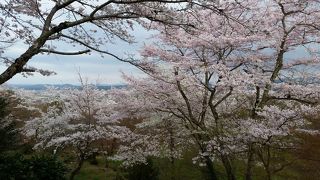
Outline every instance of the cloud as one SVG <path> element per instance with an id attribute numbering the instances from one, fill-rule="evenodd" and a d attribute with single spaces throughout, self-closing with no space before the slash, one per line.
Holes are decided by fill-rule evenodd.
<path id="1" fill-rule="evenodd" d="M 78 71 L 84 77 L 88 77 L 92 81 L 99 80 L 100 83 L 113 84 L 123 83 L 124 82 L 121 77 L 121 71 L 131 74 L 136 75 L 141 75 L 141 72 L 136 68 L 126 63 L 120 62 L 119 61 L 106 58 L 104 59 L 98 58 L 94 56 L 90 57 L 85 56 L 83 57 L 62 57 L 45 56 L 36 58 L 29 63 L 30 66 L 33 66 L 38 68 L 51 70 L 55 71 L 58 75 L 48 76 L 42 76 L 36 73 L 32 76 L 26 78 L 21 75 L 16 75 L 15 77 L 8 81 L 8 83 L 15 84 L 66 84 L 64 83 L 74 84 L 78 83 Z M 0 68 L 1 72 L 5 68 Z M 45 61 L 40 59 L 45 58 Z"/>
<path id="2" fill-rule="evenodd" d="M 13 84 L 62 84 L 67 83 L 74 84 L 78 83 L 78 76 L 77 74 L 79 69 L 82 76 L 87 77 L 91 80 L 94 81 L 98 79 L 102 83 L 116 84 L 124 82 L 121 76 L 121 71 L 133 75 L 141 76 L 142 72 L 128 63 L 121 62 L 116 60 L 110 56 L 106 56 L 103 58 L 97 53 L 93 53 L 90 55 L 66 56 L 51 54 L 36 55 L 29 61 L 27 65 L 41 69 L 55 71 L 58 75 L 50 76 L 42 76 L 36 73 L 32 76 L 26 78 L 19 74 L 15 76 L 6 83 Z M 147 38 L 154 32 L 150 33 L 140 27 L 136 29 L 132 34 L 135 35 L 137 43 L 131 44 L 118 40 L 113 44 L 106 44 L 106 49 L 120 57 L 125 57 L 129 54 L 132 54 L 138 57 L 138 51 L 142 46 L 145 41 L 149 41 Z M 19 43 L 7 50 L 6 55 L 16 58 L 24 52 L 28 47 L 22 43 Z M 72 51 L 69 44 L 60 43 L 56 45 L 58 51 L 66 49 Z M 3 64 L 0 68 L 1 73 L 5 70 Z"/>

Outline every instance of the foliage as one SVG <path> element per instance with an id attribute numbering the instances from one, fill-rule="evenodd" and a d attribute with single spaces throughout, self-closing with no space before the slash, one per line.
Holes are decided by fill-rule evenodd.
<path id="1" fill-rule="evenodd" d="M 26 163 L 22 155 L 20 154 L 6 154 L 2 153 L 0 157 L 1 158 L 0 162 L 0 177 L 3 179 L 27 179 L 28 175 L 26 175 L 27 171 L 26 170 Z"/>
<path id="2" fill-rule="evenodd" d="M 9 118 L 8 117 L 10 113 L 10 111 L 8 107 L 9 103 L 7 99 L 4 97 L 0 97 L 0 152 L 2 152 L 8 150 L 14 149 L 17 145 L 19 141 L 19 133 L 17 129 L 15 121 Z"/>
<path id="3" fill-rule="evenodd" d="M 154 166 L 151 158 L 148 158 L 146 163 L 142 163 L 136 164 L 127 168 L 126 170 L 128 174 L 127 176 L 128 180 L 158 180 L 159 172 L 159 170 Z"/>
<path id="4" fill-rule="evenodd" d="M 194 28 L 169 27 L 154 23 L 152 29 L 160 31 L 158 35 L 154 36 L 156 43 L 145 46 L 141 53 L 142 58 L 137 60 L 133 63 L 146 73 L 148 77 L 139 78 L 123 75 L 129 85 L 129 90 L 116 90 L 119 113 L 124 116 L 139 117 L 145 120 L 140 125 L 147 128 L 157 129 L 159 124 L 164 124 L 168 121 L 175 125 L 180 125 L 172 129 L 178 129 L 183 134 L 174 134 L 174 138 L 183 137 L 184 142 L 188 141 L 198 146 L 199 155 L 192 159 L 201 166 L 206 166 L 211 175 L 211 179 L 218 179 L 214 163 L 221 163 L 224 167 L 229 180 L 236 179 L 234 164 L 234 160 L 242 160 L 247 166 L 243 173 L 250 180 L 253 168 L 259 165 L 264 169 L 268 179 L 292 162 L 277 161 L 278 149 L 282 151 L 293 148 L 297 145 L 297 140 L 294 136 L 296 131 L 314 132 L 306 128 L 307 120 L 306 115 L 315 115 L 319 113 L 320 85 L 312 80 L 319 79 L 319 71 L 312 69 L 320 66 L 319 51 L 313 47 L 318 45 L 319 29 L 320 25 L 318 21 L 319 13 L 317 1 L 279 1 L 269 0 L 267 1 L 226 1 L 218 3 L 219 9 L 223 9 L 223 15 L 215 13 L 205 8 L 197 8 L 193 11 L 183 12 L 185 20 L 194 25 Z M 162 156 L 160 149 L 157 145 L 163 142 L 160 136 L 150 135 L 151 137 L 145 144 L 151 148 L 144 148 L 146 156 L 152 153 Z M 303 48 L 305 55 L 301 57 L 290 55 Z M 138 138 L 132 145 L 133 149 L 139 149 L 135 146 L 142 140 Z M 127 147 L 136 159 L 142 159 L 133 151 Z M 156 143 L 153 137 L 157 138 Z"/>
<path id="5" fill-rule="evenodd" d="M 31 156 L 33 157 L 29 160 L 28 167 L 29 165 L 29 170 L 31 170 L 32 174 L 32 176 L 37 178 L 40 179 L 64 179 L 64 175 L 66 174 L 66 170 L 67 170 L 64 164 L 58 160 L 53 156 L 46 156 L 42 155 L 38 156 L 37 155 L 35 156 Z"/>
<path id="6" fill-rule="evenodd" d="M 85 160 L 96 154 L 100 153 L 109 156 L 108 147 L 113 145 L 114 140 L 125 140 L 130 131 L 127 127 L 121 126 L 118 120 L 112 118 L 112 111 L 111 107 L 114 102 L 110 99 L 107 91 L 97 89 L 96 87 L 87 83 L 82 83 L 82 89 L 68 89 L 58 90 L 54 89 L 48 90 L 47 98 L 39 97 L 38 101 L 49 104 L 48 108 L 43 112 L 40 108 L 41 116 L 26 122 L 24 129 L 27 135 L 30 139 L 34 139 L 36 143 L 34 148 L 39 150 L 52 148 L 58 151 L 67 149 L 74 153 L 77 158 L 77 164 L 71 176 L 75 176 L 81 168 Z"/>
<path id="7" fill-rule="evenodd" d="M 80 150 L 89 151 L 84 153 L 89 153 L 84 155 L 87 157 L 96 151 L 95 148 L 98 148 L 94 142 L 101 142 L 114 139 L 115 138 L 121 138 L 126 134 L 128 129 L 123 126 L 120 126 L 119 121 L 112 119 L 112 111 L 111 107 L 114 102 L 108 98 L 108 92 L 103 90 L 96 89 L 95 86 L 88 84 L 83 84 L 82 89 L 71 89 L 57 90 L 53 89 L 46 92 L 48 94 L 47 98 L 43 99 L 40 97 L 37 101 L 50 102 L 48 109 L 42 113 L 41 109 L 42 116 L 38 117 L 26 122 L 25 128 L 26 135 L 31 138 L 35 138 L 37 142 L 34 148 L 46 148 L 53 147 L 62 149 L 66 147 L 73 147 Z M 106 149 L 101 149 L 99 150 L 103 151 Z"/>
<path id="8" fill-rule="evenodd" d="M 16 153 L 6 153 L 0 155 L 0 179 L 31 179 L 38 180 L 43 179 L 54 180 L 65 179 L 65 175 L 67 171 L 66 166 L 61 162 L 52 156 L 39 155 L 35 155 L 30 158 L 25 158 L 22 154 Z"/>

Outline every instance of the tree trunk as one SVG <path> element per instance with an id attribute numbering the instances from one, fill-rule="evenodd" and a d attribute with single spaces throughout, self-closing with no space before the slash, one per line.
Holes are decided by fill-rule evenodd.
<path id="1" fill-rule="evenodd" d="M 174 160 L 173 157 L 170 161 L 171 166 L 169 167 L 171 167 L 170 170 L 170 178 L 171 180 L 175 180 L 176 178 L 175 177 L 175 173 L 176 175 L 175 170 Z"/>
<path id="2" fill-rule="evenodd" d="M 272 178 L 272 174 L 270 168 L 270 161 L 271 157 L 270 150 L 270 146 L 267 146 L 267 153 L 266 162 L 264 161 L 265 170 L 267 175 L 267 180 L 271 180 Z"/>
<path id="3" fill-rule="evenodd" d="M 78 166 L 72 171 L 69 179 L 72 180 L 74 179 L 75 175 L 77 175 L 79 172 L 84 162 L 84 158 L 81 156 L 78 162 Z"/>
<path id="4" fill-rule="evenodd" d="M 247 155 L 248 156 L 247 165 L 245 176 L 245 180 L 252 180 L 252 174 L 253 158 L 253 149 L 252 144 L 249 144 L 249 147 Z"/>
<path id="5" fill-rule="evenodd" d="M 236 180 L 236 179 L 231 163 L 228 157 L 229 156 L 223 155 L 221 156 L 223 164 L 225 168 L 227 175 L 227 179 L 230 180 Z"/>
<path id="6" fill-rule="evenodd" d="M 209 178 L 209 180 L 218 180 L 218 178 L 216 174 L 215 169 L 214 169 L 212 160 L 209 158 L 211 157 L 205 156 L 205 161 L 208 172 Z"/>
<path id="7" fill-rule="evenodd" d="M 108 173 L 109 163 L 107 158 L 105 158 L 105 174 L 107 178 Z"/>
<path id="8" fill-rule="evenodd" d="M 272 178 L 271 177 L 271 173 L 269 167 L 267 167 L 266 170 L 267 177 L 266 178 L 267 180 L 271 180 Z"/>
<path id="9" fill-rule="evenodd" d="M 170 160 L 171 168 L 170 172 L 171 170 L 170 175 L 171 177 L 170 178 L 171 180 L 175 180 L 175 165 L 174 167 L 175 161 L 174 153 L 175 145 L 174 136 L 172 127 L 168 127 L 169 129 L 170 140 L 169 144 L 170 148 Z"/>

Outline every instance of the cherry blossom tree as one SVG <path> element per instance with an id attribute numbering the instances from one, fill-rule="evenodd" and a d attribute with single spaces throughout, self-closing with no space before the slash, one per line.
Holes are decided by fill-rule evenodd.
<path id="1" fill-rule="evenodd" d="M 115 157 L 115 159 L 124 161 L 124 164 L 128 166 L 138 163 L 146 163 L 149 156 L 165 158 L 169 158 L 171 165 L 174 165 L 175 159 L 179 159 L 184 151 L 185 147 L 193 143 L 187 140 L 189 135 L 188 131 L 184 128 L 183 124 L 171 115 L 155 112 L 151 117 L 149 113 L 144 113 L 149 110 L 141 106 L 140 107 L 144 109 L 135 110 L 129 113 L 127 107 L 132 105 L 134 110 L 137 108 L 136 103 L 128 102 L 128 104 L 123 104 L 123 100 L 127 98 L 130 101 L 133 99 L 129 97 L 128 98 L 126 90 L 114 90 L 118 92 L 113 94 L 114 101 L 119 102 L 114 106 L 116 112 L 113 117 L 117 119 L 132 117 L 139 119 L 143 119 L 142 122 L 135 123 L 135 124 L 131 138 L 127 138 L 126 143 L 121 145 L 119 151 Z"/>
<path id="2" fill-rule="evenodd" d="M 101 1 L 89 0 L 6 0 L 0 3 L 0 29 L 1 35 L 0 56 L 2 60 L 8 67 L 0 76 L 0 84 L 6 82 L 16 74 L 21 73 L 29 73 L 38 72 L 44 75 L 49 75 L 55 73 L 50 70 L 44 70 L 31 67 L 27 65 L 28 61 L 37 55 L 42 54 L 75 55 L 86 54 L 92 51 L 111 56 L 119 60 L 125 60 L 112 53 L 106 46 L 118 39 L 130 43 L 134 43 L 134 38 L 132 34 L 133 27 L 140 23 L 146 25 L 152 22 L 159 22 L 170 25 L 187 25 L 187 22 L 179 22 L 179 11 L 183 11 L 192 5 L 201 5 L 213 8 L 208 2 L 204 4 L 200 1 L 193 2 L 189 0 L 118 0 L 107 0 Z M 8 47 L 13 49 L 18 48 L 25 48 L 21 54 L 13 55 L 6 52 Z M 61 49 L 57 48 L 62 45 L 71 47 Z M 63 49 L 71 49 L 67 52 Z"/>
<path id="3" fill-rule="evenodd" d="M 147 46 L 141 51 L 142 60 L 135 60 L 135 64 L 149 76 L 144 78 L 125 77 L 133 94 L 125 96 L 126 100 L 118 102 L 126 105 L 129 100 L 128 108 L 121 108 L 129 113 L 140 112 L 147 120 L 159 117 L 158 113 L 166 114 L 177 118 L 189 131 L 190 137 L 200 150 L 198 160 L 203 160 L 209 171 L 212 179 L 218 179 L 213 163 L 219 161 L 224 165 L 228 180 L 236 179 L 235 170 L 232 163 L 233 159 L 243 156 L 246 161 L 247 169 L 244 176 L 248 179 L 252 179 L 252 171 L 255 161 L 261 161 L 269 180 L 273 175 L 285 166 L 272 165 L 270 154 L 271 148 L 288 148 L 295 144 L 288 138 L 293 136 L 294 131 L 306 125 L 306 114 L 319 113 L 319 85 L 306 80 L 320 78 L 317 69 L 319 62 L 317 47 L 319 42 L 319 16 L 318 1 L 269 0 L 267 1 L 230 1 L 220 2 L 218 9 L 223 10 L 223 14 L 219 15 L 207 9 L 199 8 L 193 11 L 185 12 L 184 17 L 195 28 L 165 27 L 160 24 L 154 24 L 153 28 L 160 31 L 155 44 Z M 302 70 L 308 70 L 305 76 L 301 76 Z M 303 51 L 303 56 L 297 56 L 299 51 Z"/>
<path id="4" fill-rule="evenodd" d="M 115 139 L 125 139 L 130 134 L 130 130 L 124 126 L 119 125 L 119 121 L 110 118 L 112 111 L 111 107 L 114 102 L 108 98 L 109 96 L 105 90 L 99 90 L 94 86 L 84 83 L 83 83 L 80 89 L 73 89 L 59 90 L 55 89 L 49 90 L 41 96 L 45 97 L 47 95 L 49 106 L 47 110 L 43 112 L 41 116 L 26 122 L 26 124 L 24 128 L 27 136 L 35 139 L 36 143 L 34 147 L 36 149 L 43 149 L 52 148 L 56 151 L 65 149 L 72 150 L 77 156 L 77 166 L 72 172 L 70 178 L 71 180 L 78 173 L 86 159 L 94 153 L 106 153 L 108 142 L 111 142 Z"/>

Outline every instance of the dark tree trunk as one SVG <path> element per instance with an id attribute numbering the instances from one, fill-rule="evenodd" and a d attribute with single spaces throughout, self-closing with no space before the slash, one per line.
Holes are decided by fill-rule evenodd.
<path id="1" fill-rule="evenodd" d="M 232 167 L 231 163 L 228 156 L 224 155 L 221 156 L 223 164 L 227 174 L 227 179 L 230 180 L 236 180 L 236 175 L 235 177 L 234 171 Z"/>
<path id="2" fill-rule="evenodd" d="M 208 172 L 209 178 L 209 180 L 218 180 L 218 178 L 215 171 L 212 160 L 209 158 L 211 157 L 205 156 L 205 161 Z"/>
<path id="3" fill-rule="evenodd" d="M 267 176 L 266 178 L 267 180 L 271 180 L 272 179 L 271 176 L 272 178 L 271 172 L 269 168 L 270 167 L 266 168 L 266 172 Z"/>
<path id="4" fill-rule="evenodd" d="M 249 147 L 247 155 L 248 157 L 247 162 L 247 166 L 245 176 L 245 180 L 252 180 L 252 174 L 253 158 L 253 149 L 252 144 L 249 144 Z"/>
<path id="5" fill-rule="evenodd" d="M 171 180 L 175 180 L 176 178 L 175 177 L 175 173 L 176 175 L 175 170 L 174 159 L 171 159 L 170 162 L 170 178 Z"/>
<path id="6" fill-rule="evenodd" d="M 109 164 L 107 159 L 105 162 L 105 174 L 107 177 L 108 173 Z"/>
<path id="7" fill-rule="evenodd" d="M 267 180 L 271 180 L 272 179 L 272 175 L 270 167 L 271 155 L 270 150 L 270 146 L 267 146 L 266 150 L 267 152 L 266 157 L 267 155 L 266 160 L 262 161 L 265 163 L 263 163 L 265 167 L 265 169 L 267 176 Z M 264 157 L 262 156 L 261 156 L 262 158 Z"/>
<path id="8" fill-rule="evenodd" d="M 175 161 L 174 152 L 175 148 L 174 133 L 172 127 L 169 125 L 168 129 L 169 133 L 169 137 L 170 137 L 169 141 L 170 153 L 170 162 L 171 168 L 170 177 L 171 175 L 170 179 L 172 180 L 175 180 L 175 165 L 174 167 Z"/>
<path id="9" fill-rule="evenodd" d="M 84 158 L 82 155 L 79 159 L 77 167 L 72 171 L 69 179 L 72 180 L 73 180 L 75 176 L 79 173 L 80 169 L 81 169 L 84 162 Z"/>

